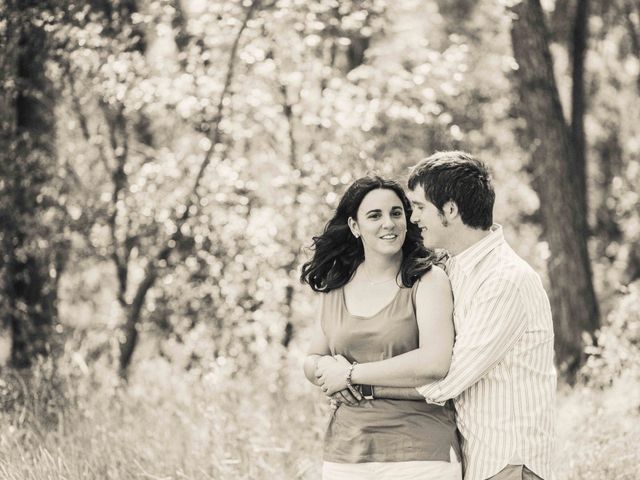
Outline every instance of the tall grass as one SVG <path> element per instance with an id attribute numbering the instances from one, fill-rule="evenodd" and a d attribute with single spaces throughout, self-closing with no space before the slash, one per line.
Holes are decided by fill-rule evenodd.
<path id="1" fill-rule="evenodd" d="M 566 386 L 561 389 L 558 405 L 558 445 L 556 459 L 556 471 L 560 480 L 637 480 L 640 476 L 638 469 L 640 462 L 640 386 L 636 372 L 628 372 L 615 380 L 609 388 L 591 388 L 584 386 L 579 386 L 570 391 Z"/>
<path id="2" fill-rule="evenodd" d="M 222 365 L 203 371 L 179 372 L 161 359 L 141 363 L 125 388 L 104 374 L 99 381 L 84 376 L 58 385 L 45 375 L 25 385 L 24 399 L 6 388 L 12 382 L 4 381 L 5 407 L 0 415 L 0 480 L 39 480 L 148 479 L 152 480 L 209 479 L 316 479 L 320 478 L 321 442 L 328 411 L 322 396 L 303 380 L 298 357 L 276 357 L 259 362 L 249 373 L 232 375 Z M 563 387 L 559 400 L 558 419 L 559 438 L 556 463 L 559 480 L 620 479 L 637 479 L 637 447 L 640 443 L 640 387 L 637 381 L 623 378 L 606 390 L 581 387 L 573 390 Z M 20 409 L 8 404 L 7 398 L 22 402 Z"/>
<path id="3" fill-rule="evenodd" d="M 89 392 L 85 398 L 70 396 L 59 417 L 42 422 L 17 410 L 0 414 L 0 480 L 83 479 L 243 479 L 316 478 L 320 463 L 319 446 L 327 409 L 320 396 L 302 381 L 299 364 L 284 358 L 276 359 L 270 368 L 261 366 L 248 375 L 231 375 L 222 368 L 187 373 L 178 372 L 162 360 L 147 361 L 137 369 L 126 388 L 109 381 L 94 384 L 91 388 L 75 384 L 67 387 Z M 32 405 L 46 400 L 33 398 L 24 403 Z"/>

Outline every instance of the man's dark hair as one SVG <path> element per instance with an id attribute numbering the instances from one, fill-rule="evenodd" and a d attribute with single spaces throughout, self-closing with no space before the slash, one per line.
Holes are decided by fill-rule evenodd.
<path id="1" fill-rule="evenodd" d="M 490 228 L 493 222 L 493 209 L 495 198 L 495 194 L 491 181 L 491 177 L 487 166 L 467 153 L 459 151 L 438 152 L 423 160 L 412 169 L 408 182 L 408 187 L 413 191 L 419 184 L 424 190 L 426 199 L 435 205 L 442 215 L 444 205 L 449 201 L 455 202 L 464 224 L 470 227 L 486 230 Z"/>

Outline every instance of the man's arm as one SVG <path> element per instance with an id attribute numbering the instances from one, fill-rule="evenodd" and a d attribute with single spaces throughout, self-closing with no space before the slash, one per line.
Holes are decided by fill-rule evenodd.
<path id="1" fill-rule="evenodd" d="M 417 287 L 416 302 L 416 316 L 419 333 L 419 348 L 388 359 L 351 366 L 344 357 L 336 356 L 336 363 L 320 366 L 320 383 L 327 388 L 330 394 L 345 388 L 348 371 L 352 383 L 359 384 L 399 387 L 417 387 L 427 382 L 445 377 L 451 361 L 454 333 L 452 317 L 453 303 L 450 282 L 444 271 L 435 266 L 431 271 L 424 275 Z"/>
<path id="2" fill-rule="evenodd" d="M 453 298 L 449 278 L 442 268 L 435 266 L 422 277 L 417 287 L 415 306 L 419 338 L 419 348 L 384 360 L 360 364 L 353 368 L 352 381 L 356 383 L 398 387 L 414 387 L 445 377 L 450 367 L 454 339 L 453 316 Z"/>
<path id="3" fill-rule="evenodd" d="M 424 397 L 418 392 L 416 388 L 410 387 L 398 387 L 376 386 L 372 386 L 374 398 L 405 400 L 415 400 L 424 401 Z"/>
<path id="4" fill-rule="evenodd" d="M 441 403 L 455 397 L 474 384 L 492 368 L 501 361 L 526 330 L 527 318 L 528 314 L 520 288 L 520 279 L 502 275 L 496 278 L 489 278 L 476 292 L 469 308 L 468 316 L 457 334 L 454 346 L 451 367 L 447 375 L 444 379 L 416 388 L 430 403 Z"/>

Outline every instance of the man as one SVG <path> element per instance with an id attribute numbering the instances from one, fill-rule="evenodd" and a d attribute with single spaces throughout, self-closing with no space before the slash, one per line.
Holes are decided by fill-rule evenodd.
<path id="1" fill-rule="evenodd" d="M 492 213 L 495 195 L 486 166 L 465 152 L 438 152 L 419 163 L 412 171 L 408 183 L 413 208 L 412 221 L 420 227 L 425 247 L 446 249 L 450 255 L 446 268 L 451 281 L 454 298 L 454 322 L 456 334 L 451 365 L 446 378 L 415 388 L 428 402 L 439 404 L 453 398 L 462 444 L 465 480 L 552 479 L 551 460 L 554 435 L 556 374 L 553 362 L 553 329 L 549 302 L 538 275 L 506 243 L 500 226 L 493 223 Z M 347 365 L 352 383 L 366 383 L 367 372 L 373 371 L 381 362 L 351 366 Z M 374 387 L 375 398 L 413 398 L 412 391 L 388 387 Z M 346 359 L 337 357 L 337 362 L 323 362 L 317 373 L 321 381 L 329 378 L 331 372 L 344 372 Z M 335 386 L 327 390 L 328 396 L 337 391 Z"/>

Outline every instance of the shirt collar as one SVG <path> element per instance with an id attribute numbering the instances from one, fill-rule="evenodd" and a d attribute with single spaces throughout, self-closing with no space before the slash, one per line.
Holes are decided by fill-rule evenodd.
<path id="1" fill-rule="evenodd" d="M 493 250 L 504 242 L 503 230 L 501 225 L 497 224 L 493 224 L 490 230 L 490 233 L 482 239 L 469 247 L 462 252 L 456 255 L 451 257 L 457 266 L 463 270 L 467 274 L 473 270 L 477 264 Z"/>

